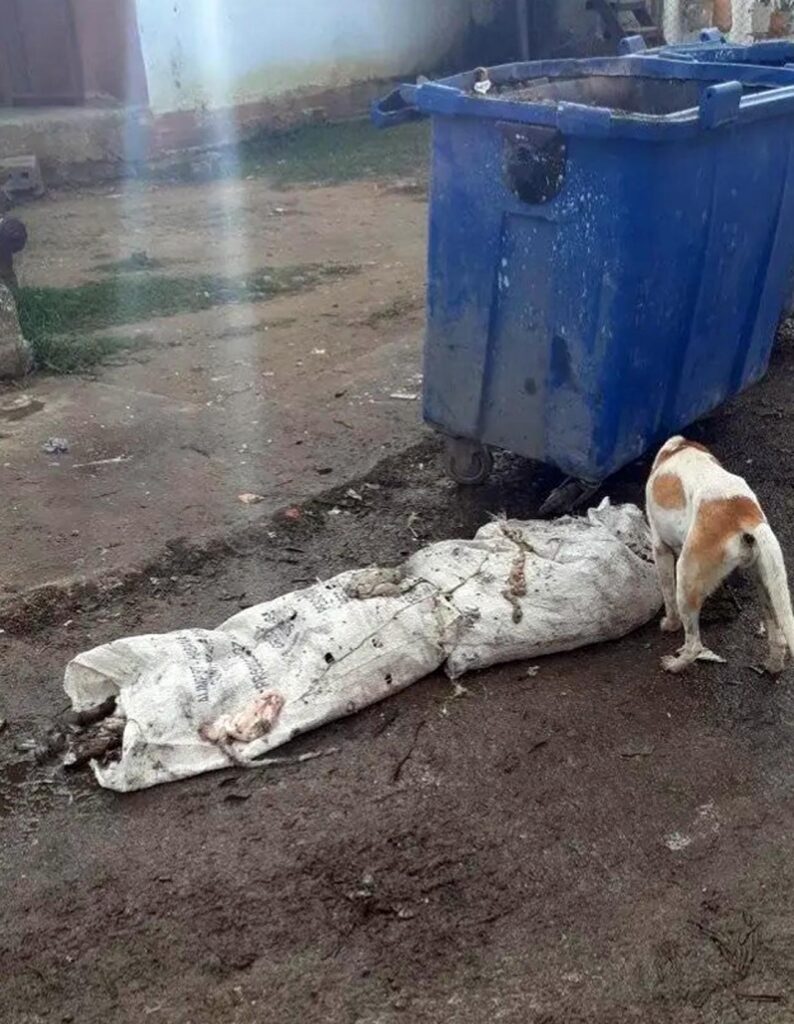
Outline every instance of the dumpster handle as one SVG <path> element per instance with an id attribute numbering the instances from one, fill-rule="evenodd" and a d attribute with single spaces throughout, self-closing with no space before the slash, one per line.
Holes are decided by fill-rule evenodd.
<path id="1" fill-rule="evenodd" d="M 377 128 L 386 128 L 423 118 L 425 114 L 416 107 L 415 102 L 417 86 L 411 85 L 402 85 L 373 104 L 371 110 L 371 120 Z"/>
<path id="2" fill-rule="evenodd" d="M 726 43 L 726 36 L 717 28 L 703 28 L 699 34 L 699 41 L 702 43 Z"/>
<path id="3" fill-rule="evenodd" d="M 728 81 L 712 85 L 705 89 L 699 106 L 699 119 L 702 126 L 706 128 L 714 128 L 733 121 L 738 117 L 742 95 L 742 85 L 736 81 Z"/>
<path id="4" fill-rule="evenodd" d="M 640 35 L 630 35 L 622 38 L 619 43 L 618 51 L 619 55 L 630 55 L 643 52 L 647 49 L 644 37 Z"/>

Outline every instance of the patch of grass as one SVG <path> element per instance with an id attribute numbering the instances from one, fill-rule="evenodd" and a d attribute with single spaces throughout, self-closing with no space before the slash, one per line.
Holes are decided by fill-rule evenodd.
<path id="1" fill-rule="evenodd" d="M 276 189 L 302 184 L 338 184 L 357 180 L 406 178 L 419 179 L 414 189 L 419 193 L 429 173 L 430 127 L 428 122 L 411 122 L 386 131 L 377 130 L 367 118 L 345 122 L 305 125 L 286 131 L 262 133 L 242 142 L 236 148 L 226 147 L 201 155 L 146 167 L 142 173 L 146 179 L 155 181 L 204 182 L 222 179 L 254 176 L 267 178 Z"/>
<path id="2" fill-rule="evenodd" d="M 414 122 L 386 131 L 379 131 L 367 120 L 307 126 L 287 133 L 261 135 L 242 144 L 240 148 L 240 172 L 243 176 L 252 174 L 265 176 L 278 186 L 315 182 L 335 184 L 357 180 L 397 177 L 427 177 L 430 146 L 430 130 L 428 122 Z"/>
<path id="3" fill-rule="evenodd" d="M 72 374 L 86 371 L 117 356 L 151 347 L 152 339 L 145 336 L 140 337 L 107 335 L 76 335 L 42 335 L 33 342 L 36 365 L 41 369 L 60 374 Z"/>
<path id="4" fill-rule="evenodd" d="M 404 318 L 424 308 L 425 303 L 423 297 L 412 295 L 399 295 L 393 300 L 367 317 L 364 322 L 369 327 L 376 328 L 384 323 Z"/>
<path id="5" fill-rule="evenodd" d="M 151 257 L 144 251 L 137 251 L 125 258 L 113 261 L 96 264 L 95 269 L 104 273 L 115 274 L 162 270 L 169 261 Z"/>
<path id="6" fill-rule="evenodd" d="M 124 339 L 93 337 L 92 332 L 148 319 L 204 310 L 225 304 L 261 301 L 313 287 L 324 281 L 357 272 L 357 266 L 309 264 L 259 270 L 241 280 L 206 274 L 191 277 L 115 275 L 106 280 L 89 282 L 74 288 L 22 287 L 16 296 L 22 332 L 31 344 L 37 365 L 61 372 L 76 372 L 125 349 Z"/>

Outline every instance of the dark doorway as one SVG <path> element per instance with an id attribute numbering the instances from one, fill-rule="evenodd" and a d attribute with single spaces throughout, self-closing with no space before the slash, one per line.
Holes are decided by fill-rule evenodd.
<path id="1" fill-rule="evenodd" d="M 82 73 L 71 0 L 0 0 L 0 105 L 33 105 L 81 104 L 84 95 Z"/>

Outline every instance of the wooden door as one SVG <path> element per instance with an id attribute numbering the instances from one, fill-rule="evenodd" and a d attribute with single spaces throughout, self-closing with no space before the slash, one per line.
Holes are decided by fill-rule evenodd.
<path id="1" fill-rule="evenodd" d="M 83 98 L 82 70 L 75 31 L 71 0 L 0 0 L 0 103 L 35 106 L 80 103 Z"/>

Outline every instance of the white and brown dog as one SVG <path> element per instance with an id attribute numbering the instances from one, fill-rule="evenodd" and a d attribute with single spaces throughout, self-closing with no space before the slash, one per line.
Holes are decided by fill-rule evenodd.
<path id="1" fill-rule="evenodd" d="M 684 627 L 685 642 L 676 655 L 661 659 L 665 670 L 679 673 L 698 659 L 723 661 L 701 643 L 699 617 L 704 600 L 738 567 L 752 570 L 761 599 L 770 652 L 764 667 L 773 675 L 783 671 L 787 649 L 794 654 L 794 618 L 781 548 L 752 490 L 742 478 L 727 472 L 704 446 L 677 436 L 668 440 L 658 453 L 648 480 L 646 498 L 655 558 L 666 610 L 660 629 L 671 633 Z"/>

